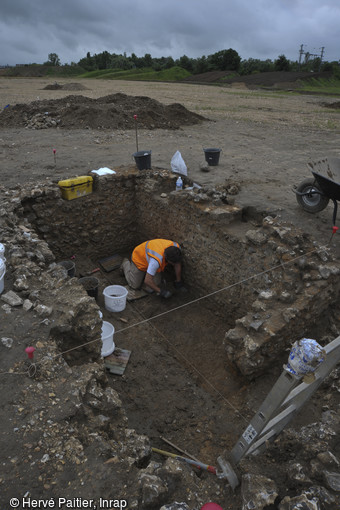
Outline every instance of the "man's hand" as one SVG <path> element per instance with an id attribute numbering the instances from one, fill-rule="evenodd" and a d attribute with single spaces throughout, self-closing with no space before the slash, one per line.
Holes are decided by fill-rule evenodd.
<path id="1" fill-rule="evenodd" d="M 159 293 L 158 295 L 163 298 L 166 299 L 170 298 L 172 295 L 172 294 L 169 290 L 165 289 L 162 289 Z"/>

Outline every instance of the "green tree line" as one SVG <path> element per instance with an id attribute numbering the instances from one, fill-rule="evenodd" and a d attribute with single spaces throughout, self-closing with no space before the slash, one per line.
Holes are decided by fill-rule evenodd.
<path id="1" fill-rule="evenodd" d="M 107 51 L 92 55 L 88 52 L 85 58 L 80 59 L 78 63 L 73 63 L 70 65 L 77 65 L 89 72 L 92 71 L 108 69 L 119 69 L 123 70 L 149 68 L 158 71 L 178 66 L 193 74 L 200 74 L 212 71 L 226 71 L 241 75 L 247 75 L 257 73 L 276 71 L 331 71 L 335 74 L 339 74 L 339 62 L 323 62 L 317 57 L 302 63 L 288 60 L 284 54 L 280 55 L 273 61 L 269 59 L 263 60 L 250 58 L 243 61 L 235 49 L 229 48 L 209 55 L 196 58 L 190 58 L 186 54 L 175 60 L 170 56 L 166 57 L 154 58 L 148 53 L 139 58 L 134 52 L 129 57 L 126 53 L 122 54 L 111 53 Z M 60 66 L 60 59 L 56 53 L 49 53 L 48 60 L 44 65 Z"/>

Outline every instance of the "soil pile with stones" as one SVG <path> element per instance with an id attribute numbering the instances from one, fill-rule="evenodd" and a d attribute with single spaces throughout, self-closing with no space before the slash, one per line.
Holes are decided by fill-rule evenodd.
<path id="1" fill-rule="evenodd" d="M 322 107 L 323 106 L 333 109 L 340 109 L 340 101 L 335 101 L 337 102 L 327 103 L 322 103 Z"/>
<path id="2" fill-rule="evenodd" d="M 135 125 L 134 115 L 138 115 L 138 127 L 148 129 L 178 129 L 182 126 L 197 124 L 203 121 L 203 117 L 188 110 L 182 105 L 177 103 L 166 105 L 145 96 L 130 96 L 120 93 L 94 99 L 77 95 L 71 95 L 61 99 L 35 101 L 28 104 L 8 105 L 0 114 L 0 128 L 17 128 L 24 127 L 34 129 L 58 128 L 71 129 L 133 129 Z"/>
<path id="3" fill-rule="evenodd" d="M 278 71 L 258 73 L 239 76 L 232 75 L 229 71 L 211 71 L 206 73 L 194 75 L 187 77 L 182 81 L 197 83 L 223 83 L 228 85 L 239 84 L 249 89 L 266 88 L 282 89 L 286 90 L 292 89 L 301 88 L 301 85 L 312 79 L 316 79 L 321 78 L 327 80 L 331 78 L 331 73 L 327 72 L 312 73 L 304 71 L 305 72 L 298 72 Z M 304 90 L 303 93 L 311 93 Z"/>
<path id="4" fill-rule="evenodd" d="M 79 83 L 72 83 L 60 84 L 56 82 L 55 83 L 46 85 L 43 90 L 69 90 L 73 91 L 82 90 L 89 90 L 85 86 Z"/>

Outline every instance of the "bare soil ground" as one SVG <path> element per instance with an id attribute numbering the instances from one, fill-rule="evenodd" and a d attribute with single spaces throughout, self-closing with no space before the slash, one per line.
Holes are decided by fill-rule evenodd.
<path id="1" fill-rule="evenodd" d="M 332 205 L 316 215 L 307 214 L 299 208 L 292 188 L 309 175 L 306 162 L 328 156 L 340 157 L 339 143 L 340 115 L 333 98 L 266 92 L 233 87 L 225 88 L 203 85 L 82 80 L 78 87 L 56 87 L 47 79 L 0 79 L 0 85 L 0 149 L 1 186 L 10 187 L 47 178 L 57 180 L 88 174 L 91 170 L 106 166 L 112 168 L 134 164 L 133 153 L 137 150 L 133 114 L 138 114 L 138 150 L 152 150 L 152 166 L 169 169 L 172 155 L 179 149 L 187 165 L 189 178 L 203 186 L 210 187 L 235 184 L 239 190 L 234 201 L 245 208 L 245 221 L 255 221 L 258 215 L 277 214 L 294 223 L 322 243 L 328 242 L 331 232 Z M 203 460 L 212 462 L 225 447 L 231 447 L 260 404 L 281 370 L 282 359 L 265 378 L 250 385 L 231 368 L 224 366 L 221 341 L 225 328 L 225 320 L 208 307 L 203 322 L 197 322 L 202 308 L 180 311 L 171 323 L 177 337 L 170 336 L 166 319 L 130 334 L 123 334 L 121 342 L 135 353 L 130 362 L 128 377 L 114 381 L 114 388 L 123 393 L 131 427 L 152 437 L 154 446 L 166 449 L 158 437 L 165 434 Z M 72 125 L 59 125 L 43 129 L 26 128 L 28 118 L 42 112 L 36 108 L 56 108 L 56 118 L 67 104 L 82 105 L 81 118 L 85 121 L 77 125 L 77 108 L 73 108 Z M 4 318 L 0 326 L 1 336 L 19 338 L 35 338 L 39 335 L 36 325 L 28 324 L 26 315 L 18 312 L 15 324 L 11 317 Z M 124 316 L 128 321 L 151 316 L 166 309 L 166 305 L 153 296 L 127 308 Z M 170 110 L 174 125 L 159 125 L 158 104 L 167 105 L 178 103 L 194 114 L 193 124 L 176 123 L 183 108 Z M 115 116 L 104 126 L 101 120 L 106 114 L 105 101 L 93 101 L 117 94 L 123 99 L 116 114 L 126 119 L 126 126 L 115 123 Z M 21 488 L 34 479 L 35 469 L 24 483 L 24 472 L 15 465 L 15 477 L 11 476 L 10 468 L 15 462 L 6 464 L 4 478 L 9 487 L 7 494 L 15 495 L 19 479 Z M 2 426 L 6 439 L 5 458 L 20 458 L 20 446 L 10 432 L 16 424 L 10 418 Z M 219 165 L 204 173 L 200 167 L 206 146 L 222 149 Z M 13 381 L 1 385 L 8 410 L 16 401 L 20 391 L 17 387 L 10 391 Z M 42 496 L 50 489 L 54 474 L 49 472 L 40 484 L 35 480 L 34 487 Z M 300 424 L 320 416 L 322 401 L 319 405 L 313 404 L 300 420 Z M 194 368 L 203 356 L 205 363 L 204 371 L 197 374 Z M 56 478 L 61 487 L 67 487 L 68 480 L 65 473 Z M 109 284 L 113 276 L 109 274 L 100 281 L 101 289 Z M 23 105 L 15 107 L 20 114 L 14 121 L 9 105 Z M 127 100 L 121 95 L 144 96 L 144 100 Z M 332 334 L 320 325 L 320 331 L 314 331 L 315 335 Z M 339 242 L 336 235 L 333 242 L 334 251 L 339 251 Z M 228 508 L 238 509 L 239 502 L 230 501 Z M 212 370 L 214 374 L 214 388 L 209 387 Z M 96 261 L 84 261 L 90 270 Z M 59 80 L 63 86 L 75 81 Z M 178 366 L 185 368 L 180 378 Z M 191 381 L 197 381 L 200 387 L 194 387 Z M 17 356 L 21 346 L 12 351 Z M 191 115 L 184 111 L 186 120 Z M 101 297 L 98 303 L 104 308 Z M 146 108 L 139 107 L 142 101 Z"/>
<path id="2" fill-rule="evenodd" d="M 200 85 L 82 80 L 79 91 L 72 90 L 72 97 L 83 96 L 96 99 L 119 93 L 135 96 L 145 96 L 166 105 L 179 103 L 188 110 L 209 120 L 175 129 L 157 129 L 157 122 L 150 120 L 151 108 L 148 113 L 137 105 L 135 109 L 138 119 L 138 149 L 152 151 L 152 163 L 154 167 L 169 168 L 172 155 L 179 149 L 188 168 L 188 177 L 204 186 L 214 186 L 227 183 L 236 183 L 241 187 L 236 202 L 244 206 L 279 212 L 286 219 L 296 222 L 307 231 L 327 238 L 329 232 L 330 206 L 317 216 L 304 213 L 298 206 L 292 188 L 309 175 L 306 162 L 328 156 L 339 157 L 338 137 L 340 126 L 339 112 L 334 98 L 298 95 L 279 92 L 269 92 Z M 0 102 L 5 120 L 0 122 L 0 159 L 2 183 L 13 184 L 48 177 L 58 180 L 84 174 L 104 166 L 112 168 L 124 165 L 134 164 L 133 154 L 137 148 L 132 109 L 122 106 L 119 115 L 128 119 L 128 130 L 116 125 L 112 115 L 111 125 L 101 126 L 100 115 L 95 115 L 99 129 L 93 127 L 93 107 L 90 111 L 92 122 L 79 122 L 79 130 L 74 122 L 71 130 L 62 128 L 34 129 L 19 127 L 6 127 L 7 117 L 6 106 L 55 99 L 63 100 L 71 94 L 67 85 L 75 81 L 60 80 L 63 89 L 51 90 L 47 87 L 55 83 L 45 79 L 4 79 L 0 80 Z M 222 149 L 219 165 L 204 174 L 200 169 L 200 163 L 204 162 L 203 148 L 214 147 Z M 53 149 L 56 149 L 56 166 L 54 160 Z"/>

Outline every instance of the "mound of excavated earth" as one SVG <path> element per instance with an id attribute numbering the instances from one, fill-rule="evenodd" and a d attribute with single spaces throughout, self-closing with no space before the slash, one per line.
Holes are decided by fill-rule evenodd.
<path id="1" fill-rule="evenodd" d="M 130 96 L 120 93 L 95 99 L 77 95 L 71 95 L 61 99 L 49 100 L 41 100 L 26 104 L 8 105 L 0 114 L 0 128 L 12 128 L 25 127 L 33 129 L 41 129 L 57 127 L 71 129 L 133 129 L 135 125 L 134 115 L 137 115 L 138 127 L 149 129 L 177 129 L 183 126 L 197 124 L 205 119 L 201 116 L 189 111 L 183 105 L 175 103 L 170 105 L 165 105 L 153 99 L 143 96 Z"/>
<path id="2" fill-rule="evenodd" d="M 87 90 L 87 87 L 80 83 L 72 83 L 60 84 L 56 82 L 55 83 L 46 85 L 43 90 L 70 90 L 74 91 L 83 90 Z"/>

